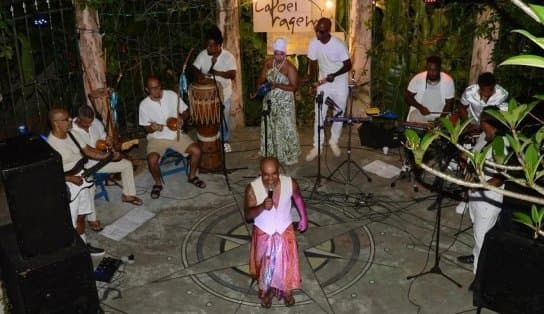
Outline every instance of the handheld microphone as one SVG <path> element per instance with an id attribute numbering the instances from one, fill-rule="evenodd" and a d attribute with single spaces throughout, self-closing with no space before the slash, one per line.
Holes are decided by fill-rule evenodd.
<path id="1" fill-rule="evenodd" d="M 272 199 L 273 197 L 273 186 L 271 183 L 268 187 L 268 198 Z"/>

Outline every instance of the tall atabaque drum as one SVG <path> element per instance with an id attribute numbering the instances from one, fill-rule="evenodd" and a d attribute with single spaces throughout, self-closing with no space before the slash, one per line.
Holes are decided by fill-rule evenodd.
<path id="1" fill-rule="evenodd" d="M 209 172 L 221 169 L 222 161 L 220 134 L 220 124 L 221 120 L 220 109 L 220 100 L 218 93 L 222 94 L 222 89 L 219 83 L 218 89 L 213 82 L 212 82 L 205 84 L 194 84 L 190 86 L 189 91 L 190 110 L 191 118 L 197 129 L 197 136 L 202 153 L 201 158 L 200 168 L 202 172 Z"/>

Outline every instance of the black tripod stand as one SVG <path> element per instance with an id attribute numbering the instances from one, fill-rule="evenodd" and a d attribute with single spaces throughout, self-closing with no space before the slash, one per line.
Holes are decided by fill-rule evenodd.
<path id="1" fill-rule="evenodd" d="M 336 119 L 340 121 L 346 121 L 348 125 L 348 137 L 347 158 L 340 164 L 335 168 L 327 178 L 327 180 L 331 180 L 335 173 L 341 169 L 345 164 L 347 167 L 347 174 L 346 179 L 344 183 L 346 188 L 345 191 L 347 196 L 347 185 L 351 183 L 355 176 L 351 177 L 351 168 L 352 164 L 361 173 L 366 177 L 368 182 L 371 182 L 372 180 L 368 175 L 356 162 L 351 159 L 352 147 L 352 128 L 354 121 L 361 122 L 362 118 L 354 119 L 352 115 L 352 107 L 353 103 L 352 94 L 354 84 L 350 84 L 349 87 L 348 97 L 349 103 L 347 104 L 348 108 L 348 113 L 347 118 L 332 118 L 333 122 Z"/>
<path id="2" fill-rule="evenodd" d="M 440 267 L 440 255 L 439 251 L 440 237 L 441 217 L 441 213 L 443 196 L 443 191 L 444 179 L 437 177 L 436 186 L 437 195 L 437 199 L 435 203 L 436 209 L 436 215 L 435 232 L 436 236 L 435 245 L 435 256 L 434 265 L 428 270 L 415 275 L 407 276 L 407 280 L 415 278 L 429 274 L 436 274 L 440 275 L 444 277 L 453 283 L 461 289 L 462 285 L 454 280 L 443 272 Z M 442 172 L 447 166 L 449 162 L 442 161 L 443 163 L 440 168 Z"/>
<path id="3" fill-rule="evenodd" d="M 318 112 L 317 138 L 317 159 L 318 161 L 316 178 L 310 196 L 312 199 L 314 192 L 317 192 L 317 188 L 321 186 L 321 180 L 323 177 L 321 174 L 321 133 L 324 128 L 322 116 L 322 108 L 324 99 L 324 93 L 322 90 L 316 97 L 317 108 Z"/>
<path id="4" fill-rule="evenodd" d="M 211 73 L 214 85 L 215 85 L 216 93 L 219 100 L 220 120 L 220 125 L 219 129 L 220 134 L 222 165 L 222 172 L 225 178 L 226 183 L 230 192 L 231 188 L 228 175 L 234 171 L 243 169 L 247 169 L 247 167 L 243 167 L 227 169 L 226 164 L 225 139 L 225 134 L 223 133 L 228 132 L 228 127 L 225 116 L 224 111 L 225 107 L 221 97 L 219 88 L 218 83 L 215 76 L 215 72 L 213 71 L 213 67 L 216 63 L 212 63 L 209 73 Z M 223 132 L 223 128 L 224 126 L 225 132 Z"/>

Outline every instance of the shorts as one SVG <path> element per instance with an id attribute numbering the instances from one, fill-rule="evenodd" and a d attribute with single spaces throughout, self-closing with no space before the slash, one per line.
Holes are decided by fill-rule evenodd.
<path id="1" fill-rule="evenodd" d="M 148 139 L 147 150 L 147 154 L 153 153 L 157 153 L 160 155 L 162 155 L 168 147 L 176 151 L 186 157 L 188 155 L 186 152 L 187 148 L 194 142 L 189 136 L 183 133 L 180 133 L 179 142 L 175 139 L 172 140 L 168 139 L 156 139 L 154 138 Z"/>

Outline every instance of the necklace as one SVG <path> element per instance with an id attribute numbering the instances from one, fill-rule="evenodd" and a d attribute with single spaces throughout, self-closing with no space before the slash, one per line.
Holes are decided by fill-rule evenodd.
<path id="1" fill-rule="evenodd" d="M 277 70 L 278 72 L 284 64 L 286 60 L 286 58 L 284 58 L 282 62 L 278 65 L 276 62 L 276 59 L 273 59 L 273 68 Z"/>

